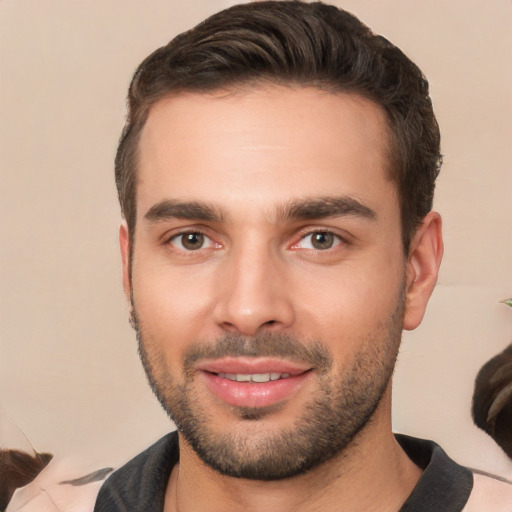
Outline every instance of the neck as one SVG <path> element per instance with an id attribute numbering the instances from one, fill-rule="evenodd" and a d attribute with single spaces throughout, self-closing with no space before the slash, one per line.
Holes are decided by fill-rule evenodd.
<path id="1" fill-rule="evenodd" d="M 379 410 L 390 408 L 390 400 L 384 399 L 368 425 L 342 453 L 318 467 L 302 475 L 287 479 L 269 482 L 240 479 L 222 475 L 203 464 L 187 443 L 180 437 L 180 464 L 174 468 L 167 489 L 164 512 L 190 512 L 199 510 L 207 512 L 233 512 L 241 510 L 248 512 L 280 511 L 285 512 L 299 511 L 304 512 L 343 510 L 353 512 L 396 511 L 408 497 L 421 475 L 421 471 L 410 460 L 397 443 L 391 430 L 389 411 Z"/>

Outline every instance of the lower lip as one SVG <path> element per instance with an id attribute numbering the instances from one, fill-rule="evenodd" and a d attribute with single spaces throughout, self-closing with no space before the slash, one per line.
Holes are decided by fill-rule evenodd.
<path id="1" fill-rule="evenodd" d="M 298 375 L 263 383 L 241 382 L 233 381 L 208 372 L 200 372 L 205 380 L 208 390 L 224 402 L 230 405 L 241 407 L 255 408 L 268 406 L 276 404 L 291 397 L 303 384 L 305 380 L 309 378 L 311 372 L 306 372 Z"/>

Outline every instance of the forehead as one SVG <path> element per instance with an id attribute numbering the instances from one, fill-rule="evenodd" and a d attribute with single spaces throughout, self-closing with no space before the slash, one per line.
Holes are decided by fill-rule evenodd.
<path id="1" fill-rule="evenodd" d="M 331 93 L 312 88 L 270 86 L 209 94 L 182 93 L 160 100 L 152 108 L 140 138 L 137 197 L 139 218 L 157 201 L 168 198 L 213 202 L 224 205 L 279 204 L 292 197 L 346 195 L 362 199 L 390 192 L 394 195 L 394 186 L 389 179 L 389 137 L 385 113 L 378 105 L 356 94 Z"/>

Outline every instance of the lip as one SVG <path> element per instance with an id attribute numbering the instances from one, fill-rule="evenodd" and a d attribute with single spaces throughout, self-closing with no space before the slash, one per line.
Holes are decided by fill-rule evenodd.
<path id="1" fill-rule="evenodd" d="M 226 357 L 221 359 L 203 361 L 197 368 L 202 371 L 213 373 L 243 373 L 248 374 L 277 372 L 278 373 L 287 373 L 291 375 L 298 375 L 312 368 L 306 365 L 278 359 L 266 357 L 250 358 L 252 357 L 242 357 L 238 358 L 230 357 Z"/>
<path id="2" fill-rule="evenodd" d="M 295 363 L 269 358 L 224 358 L 219 360 L 204 362 L 198 366 L 199 373 L 207 388 L 212 394 L 225 403 L 233 406 L 255 408 L 264 407 L 276 404 L 292 397 L 304 384 L 311 376 L 311 367 Z M 219 376 L 218 373 L 239 374 L 256 374 L 275 373 L 288 374 L 288 377 L 277 380 L 259 383 L 235 381 Z"/>

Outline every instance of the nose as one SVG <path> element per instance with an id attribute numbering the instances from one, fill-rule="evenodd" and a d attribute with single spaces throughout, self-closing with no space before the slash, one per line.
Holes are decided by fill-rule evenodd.
<path id="1" fill-rule="evenodd" d="M 263 331 L 281 331 L 292 325 L 295 319 L 295 315 L 292 300 L 292 292 L 286 276 L 285 263 L 270 250 L 255 251 L 254 248 L 247 247 L 232 252 L 222 264 L 222 269 L 218 275 L 216 301 L 214 308 L 214 321 L 225 331 L 252 337 Z"/>

